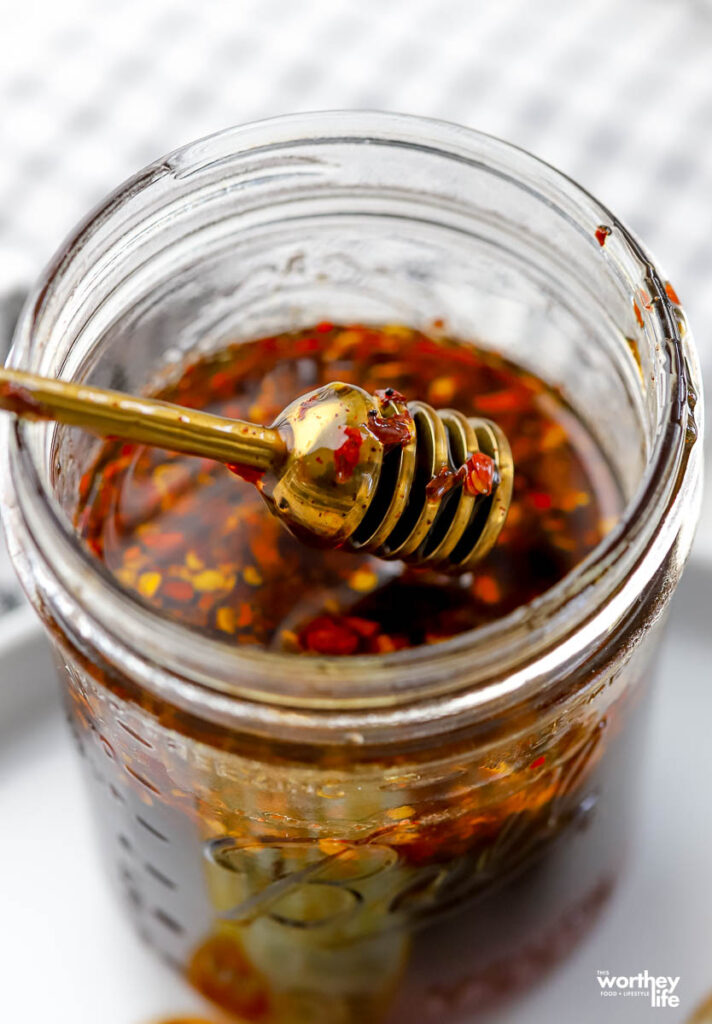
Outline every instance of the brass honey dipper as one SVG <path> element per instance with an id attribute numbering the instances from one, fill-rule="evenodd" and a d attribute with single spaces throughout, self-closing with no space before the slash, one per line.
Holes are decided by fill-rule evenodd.
<path id="1" fill-rule="evenodd" d="M 161 401 L 0 368 L 0 408 L 26 418 L 51 420 L 83 428 L 104 438 L 136 442 L 221 461 L 257 486 L 272 512 L 301 540 L 324 547 L 338 547 L 452 572 L 465 572 L 494 545 L 506 517 L 512 494 L 513 467 L 509 443 L 498 426 L 486 419 L 468 418 L 454 410 L 437 410 L 419 401 L 406 402 L 393 388 L 373 395 L 354 385 L 333 382 L 293 401 L 269 427 L 227 418 Z"/>

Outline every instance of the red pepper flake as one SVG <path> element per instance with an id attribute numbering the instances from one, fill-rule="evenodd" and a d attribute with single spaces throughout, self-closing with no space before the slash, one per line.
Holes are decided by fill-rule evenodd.
<path id="1" fill-rule="evenodd" d="M 398 391 L 392 387 L 387 387 L 389 388 L 376 390 L 374 394 L 382 407 L 387 405 L 392 402 L 398 402 L 405 403 L 406 401 L 405 397 Z"/>
<path id="2" fill-rule="evenodd" d="M 87 537 L 85 542 L 95 556 L 99 558 L 103 558 L 103 541 L 101 538 L 91 537 Z"/>
<path id="3" fill-rule="evenodd" d="M 351 478 L 359 460 L 363 439 L 361 433 L 356 427 L 343 427 L 346 439 L 339 448 L 334 451 L 334 459 L 337 482 L 342 483 Z"/>
<path id="4" fill-rule="evenodd" d="M 108 464 L 104 471 L 104 479 L 109 483 L 122 471 L 122 467 L 118 461 Z"/>
<path id="5" fill-rule="evenodd" d="M 371 637 L 378 633 L 380 628 L 378 623 L 372 620 L 354 616 L 347 616 L 341 621 L 360 636 L 366 638 Z"/>
<path id="6" fill-rule="evenodd" d="M 456 470 L 444 465 L 439 471 L 427 484 L 425 490 L 427 501 L 437 501 L 441 499 L 458 484 L 462 484 L 466 492 L 474 496 L 491 494 L 495 480 L 495 462 L 483 452 L 474 452 L 465 463 Z"/>
<path id="7" fill-rule="evenodd" d="M 163 583 L 161 590 L 161 595 L 177 602 L 183 603 L 191 601 L 195 595 L 194 589 L 188 581 L 176 580 L 170 580 Z"/>
<path id="8" fill-rule="evenodd" d="M 256 484 L 264 477 L 265 470 L 259 469 L 241 464 L 237 463 L 231 463 L 226 466 L 231 472 L 250 484 Z"/>
<path id="9" fill-rule="evenodd" d="M 367 427 L 369 431 L 383 446 L 387 450 L 397 446 L 402 447 L 410 443 L 414 435 L 414 425 L 410 413 L 406 410 L 387 417 L 380 417 L 374 409 L 368 413 Z"/>
<path id="10" fill-rule="evenodd" d="M 462 481 L 463 474 L 459 470 L 456 471 L 445 465 L 427 482 L 425 490 L 426 501 L 440 501 L 454 486 Z"/>
<path id="11" fill-rule="evenodd" d="M 607 238 L 612 233 L 611 228 L 605 225 L 599 225 L 595 231 L 595 237 L 601 247 L 605 245 Z"/>
<path id="12" fill-rule="evenodd" d="M 530 393 L 521 388 L 512 388 L 486 394 L 479 394 L 476 399 L 478 410 L 484 414 L 493 414 L 518 411 L 525 407 L 531 400 Z"/>
<path id="13" fill-rule="evenodd" d="M 642 328 L 644 327 L 644 323 L 641 311 L 637 303 L 634 299 L 633 303 L 633 307 L 636 318 L 638 325 Z"/>
<path id="14" fill-rule="evenodd" d="M 314 653 L 329 655 L 347 655 L 355 653 L 360 645 L 360 636 L 356 629 L 349 625 L 348 620 L 344 619 L 340 620 L 330 616 L 319 616 L 306 625 L 299 634 L 299 639 L 303 648 Z"/>
<path id="15" fill-rule="evenodd" d="M 677 305 L 681 305 L 680 300 L 675 290 L 670 282 L 666 281 L 664 285 L 665 290 L 666 294 L 670 301 Z"/>
<path id="16" fill-rule="evenodd" d="M 294 351 L 296 355 L 303 355 L 312 353 L 320 350 L 322 343 L 320 339 L 316 337 L 306 337 L 296 342 L 294 346 Z"/>
<path id="17" fill-rule="evenodd" d="M 548 511 L 552 506 L 552 500 L 549 494 L 542 492 L 532 492 L 529 497 L 532 504 L 538 511 Z"/>
<path id="18" fill-rule="evenodd" d="M 165 552 L 174 550 L 183 546 L 185 542 L 185 538 L 183 534 L 179 532 L 168 532 L 164 533 L 153 533 L 147 534 L 142 537 L 142 542 L 144 546 L 150 550 Z"/>
<path id="19" fill-rule="evenodd" d="M 463 482 L 465 491 L 474 496 L 491 494 L 495 479 L 495 463 L 491 457 L 481 452 L 475 452 L 468 459 L 462 468 L 464 477 Z"/>
<path id="20" fill-rule="evenodd" d="M 374 653 L 385 654 L 391 653 L 408 647 L 409 643 L 406 637 L 395 634 L 393 635 L 381 634 L 375 638 L 374 646 L 372 649 Z"/>
<path id="21" fill-rule="evenodd" d="M 94 475 L 92 471 L 88 471 L 80 477 L 79 488 L 79 495 L 82 500 L 85 500 L 89 493 L 94 479 Z"/>
<path id="22" fill-rule="evenodd" d="M 541 756 L 535 759 L 529 766 L 530 770 L 536 769 L 544 765 L 546 761 L 545 755 L 541 755 Z"/>
<path id="23" fill-rule="evenodd" d="M 497 581 L 493 576 L 485 574 L 481 575 L 478 574 L 473 584 L 473 592 L 477 599 L 488 605 L 495 605 L 500 601 L 502 596 L 501 589 Z"/>

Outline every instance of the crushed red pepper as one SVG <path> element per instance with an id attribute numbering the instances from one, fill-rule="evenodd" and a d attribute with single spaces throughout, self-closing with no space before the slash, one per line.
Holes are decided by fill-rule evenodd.
<path id="1" fill-rule="evenodd" d="M 595 231 L 595 237 L 601 247 L 605 245 L 607 238 L 612 234 L 611 228 L 605 225 L 599 225 Z"/>
<path id="2" fill-rule="evenodd" d="M 439 501 L 457 485 L 462 479 L 460 470 L 454 470 L 445 464 L 427 483 L 425 489 L 426 500 L 434 502 Z"/>
<path id="3" fill-rule="evenodd" d="M 373 409 L 368 415 L 367 427 L 371 434 L 379 440 L 386 451 L 398 446 L 404 446 L 412 440 L 414 435 L 414 427 L 412 418 L 407 411 L 398 412 L 388 417 L 379 416 Z"/>
<path id="4" fill-rule="evenodd" d="M 491 457 L 481 452 L 475 452 L 458 469 L 452 469 L 444 465 L 425 486 L 426 499 L 430 501 L 438 501 L 446 494 L 458 485 L 462 485 L 463 489 L 472 496 L 487 495 L 491 494 L 496 478 L 495 463 Z"/>
<path id="5" fill-rule="evenodd" d="M 361 448 L 363 443 L 362 435 L 357 427 L 347 426 L 342 429 L 346 439 L 339 447 L 335 449 L 333 455 L 337 482 L 344 482 L 350 478 L 359 462 Z"/>
<path id="6" fill-rule="evenodd" d="M 103 443 L 79 483 L 74 525 L 91 551 L 137 599 L 167 616 L 219 639 L 294 653 L 340 655 L 383 653 L 441 640 L 499 618 L 543 593 L 582 560 L 610 528 L 620 510 L 620 496 L 609 468 L 580 421 L 554 389 L 490 351 L 442 336 L 435 337 L 401 326 L 323 325 L 234 345 L 184 367 L 179 378 L 155 396 L 221 414 L 269 424 L 296 397 L 336 379 L 361 386 L 378 397 L 382 415 L 370 418 L 362 433 L 349 427 L 337 454 L 337 469 L 347 478 L 366 432 L 388 428 L 394 444 L 407 443 L 413 420 L 396 409 L 404 395 L 496 420 L 510 440 L 515 468 L 514 493 L 507 521 L 497 544 L 474 572 L 459 578 L 382 562 L 372 556 L 306 548 L 269 513 L 256 489 L 241 481 L 252 476 L 240 468 L 133 444 Z M 446 490 L 460 482 L 472 494 L 488 493 L 494 483 L 494 464 L 480 452 L 459 469 L 435 477 Z"/>
<path id="7" fill-rule="evenodd" d="M 493 459 L 484 453 L 480 452 L 475 452 L 467 459 L 462 468 L 463 472 L 463 486 L 468 493 L 474 496 L 491 494 L 495 481 L 495 464 Z"/>

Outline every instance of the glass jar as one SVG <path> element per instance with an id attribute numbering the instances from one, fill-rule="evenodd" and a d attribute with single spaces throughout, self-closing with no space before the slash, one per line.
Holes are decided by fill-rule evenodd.
<path id="1" fill-rule="evenodd" d="M 454 336 L 490 347 L 562 389 L 611 465 L 626 503 L 621 519 L 588 558 L 542 597 L 499 621 L 435 645 L 381 655 L 304 658 L 217 642 L 138 605 L 78 542 L 67 511 L 97 442 L 76 429 L 13 422 L 5 448 L 5 522 L 16 570 L 51 636 L 77 743 L 83 755 L 107 866 L 143 936 L 211 998 L 242 1019 L 279 1024 L 456 1020 L 541 976 L 594 919 L 619 874 L 642 756 L 640 741 L 660 627 L 690 547 L 699 505 L 701 475 L 699 377 L 696 357 L 675 292 L 613 214 L 556 171 L 510 145 L 452 125 L 402 116 L 351 112 L 287 117 L 230 130 L 179 150 L 129 180 L 86 220 L 62 248 L 35 289 L 18 327 L 10 363 L 33 371 L 138 392 L 173 378 L 187 359 L 234 342 L 327 320 L 426 325 L 439 316 Z"/>

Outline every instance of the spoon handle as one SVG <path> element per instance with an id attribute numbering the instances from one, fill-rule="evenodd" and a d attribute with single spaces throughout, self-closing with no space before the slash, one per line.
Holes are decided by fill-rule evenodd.
<path id="1" fill-rule="evenodd" d="M 54 421 L 83 428 L 101 437 L 135 442 L 213 459 L 224 463 L 241 465 L 264 471 L 278 464 L 286 454 L 285 442 L 276 430 L 236 419 L 230 419 L 159 400 L 128 395 L 118 392 L 0 367 L 0 408 L 23 418 Z"/>

